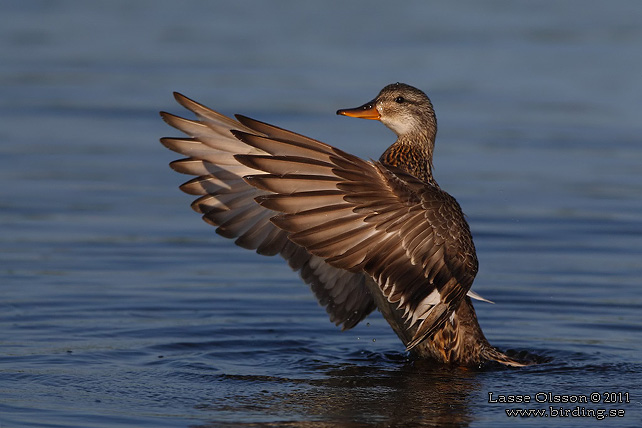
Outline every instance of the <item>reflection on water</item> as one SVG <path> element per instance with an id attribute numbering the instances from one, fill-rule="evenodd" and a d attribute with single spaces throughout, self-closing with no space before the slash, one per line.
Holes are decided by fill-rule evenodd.
<path id="1" fill-rule="evenodd" d="M 239 413 L 247 414 L 265 423 L 287 423 L 306 419 L 310 422 L 297 422 L 297 426 L 317 427 L 322 426 L 356 427 L 367 425 L 396 426 L 468 426 L 472 418 L 470 406 L 471 396 L 478 396 L 481 386 L 474 371 L 463 369 L 435 367 L 418 361 L 409 362 L 396 355 L 397 361 L 392 360 L 384 361 L 373 354 L 363 358 L 366 365 L 345 364 L 335 367 L 318 367 L 315 372 L 323 377 L 315 379 L 289 379 L 254 376 L 228 376 L 224 382 L 242 385 L 242 393 L 221 398 L 196 406 L 202 411 L 216 415 L 220 418 L 210 424 L 197 425 L 201 427 L 218 426 L 236 426 L 235 419 Z"/>
<path id="2" fill-rule="evenodd" d="M 480 418 L 480 399 L 487 399 L 490 378 L 501 379 L 500 385 L 510 376 L 517 381 L 525 375 L 519 372 L 525 370 L 536 377 L 538 374 L 568 376 L 574 371 L 563 361 L 572 356 L 557 352 L 560 362 L 543 366 L 532 366 L 527 369 L 517 369 L 496 365 L 492 368 L 478 370 L 438 366 L 425 361 L 410 361 L 404 354 L 396 353 L 381 354 L 362 353 L 353 358 L 347 357 L 344 363 L 317 362 L 313 364 L 305 364 L 308 375 L 300 378 L 248 375 L 222 375 L 213 385 L 211 398 L 195 407 L 211 421 L 197 427 L 221 427 L 246 426 L 245 422 L 238 421 L 238 415 L 243 414 L 266 426 L 287 426 L 291 423 L 297 426 L 322 427 L 328 426 L 355 427 L 369 426 L 466 427 Z M 494 392 L 517 391 L 518 385 L 512 385 L 508 391 L 505 386 L 490 386 Z M 613 368 L 605 368 L 603 372 L 611 372 Z M 531 390 L 523 390 L 527 395 Z"/>

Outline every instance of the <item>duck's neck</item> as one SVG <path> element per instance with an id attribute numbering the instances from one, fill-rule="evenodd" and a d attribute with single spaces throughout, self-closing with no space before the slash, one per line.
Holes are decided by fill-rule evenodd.
<path id="1" fill-rule="evenodd" d="M 432 170 L 432 161 L 436 129 L 429 128 L 423 131 L 399 136 L 396 142 L 386 150 L 380 158 L 382 163 L 396 167 L 430 184 L 437 185 L 433 177 Z"/>

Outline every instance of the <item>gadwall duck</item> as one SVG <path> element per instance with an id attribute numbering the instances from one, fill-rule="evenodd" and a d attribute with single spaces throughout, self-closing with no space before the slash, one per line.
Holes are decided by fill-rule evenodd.
<path id="1" fill-rule="evenodd" d="M 161 138 L 162 145 L 187 157 L 170 163 L 173 170 L 197 177 L 179 186 L 184 192 L 201 196 L 191 205 L 222 236 L 235 239 L 237 245 L 265 255 L 281 255 L 310 287 L 335 324 L 350 330 L 377 307 L 409 351 L 417 357 L 460 366 L 476 366 L 492 360 L 512 367 L 528 364 L 511 358 L 490 345 L 479 326 L 470 297 L 486 300 L 470 290 L 479 267 L 470 229 L 456 200 L 437 185 L 432 173 L 432 162 L 437 123 L 432 103 L 425 93 L 409 85 L 397 83 L 384 87 L 375 99 L 357 108 L 339 110 L 336 114 L 381 121 L 397 135 L 397 141 L 385 151 L 378 161 L 366 161 L 319 141 L 240 115 L 234 121 L 178 93 L 174 94 L 177 102 L 198 116 L 195 121 L 162 112 L 161 116 L 170 125 L 187 134 L 191 138 Z"/>

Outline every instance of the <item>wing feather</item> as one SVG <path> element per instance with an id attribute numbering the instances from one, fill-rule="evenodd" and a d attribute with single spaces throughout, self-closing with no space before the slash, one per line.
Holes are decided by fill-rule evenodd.
<path id="1" fill-rule="evenodd" d="M 236 244 L 264 255 L 281 255 L 312 289 L 320 304 L 326 308 L 332 322 L 346 329 L 353 327 L 376 308 L 367 284 L 368 278 L 362 271 L 353 272 L 335 267 L 288 239 L 288 233 L 275 226 L 270 220 L 275 214 L 270 204 L 294 208 L 290 200 L 273 200 L 263 206 L 254 201 L 268 195 L 266 191 L 248 184 L 246 177 L 263 172 L 263 159 L 268 153 L 261 148 L 264 139 L 277 138 L 284 140 L 284 147 L 290 147 L 290 140 L 300 145 L 299 158 L 290 156 L 286 159 L 271 158 L 275 176 L 293 174 L 293 178 L 279 183 L 267 177 L 256 178 L 256 182 L 266 181 L 286 191 L 297 192 L 302 179 L 308 188 L 314 188 L 314 181 L 340 181 L 333 175 L 319 176 L 327 171 L 314 166 L 332 166 L 328 163 L 332 150 L 323 154 L 311 149 L 310 139 L 270 125 L 240 116 L 237 121 L 220 114 L 176 92 L 175 100 L 195 114 L 198 120 L 187 119 L 164 112 L 160 114 L 168 124 L 188 135 L 188 138 L 162 138 L 161 143 L 170 149 L 187 157 L 170 163 L 171 168 L 180 173 L 196 176 L 179 187 L 186 193 L 201 196 L 192 203 L 192 208 L 203 215 L 203 220 L 216 227 L 217 234 L 234 239 Z M 342 202 L 340 191 L 327 191 L 323 185 L 321 191 L 309 191 L 298 198 L 306 200 L 311 209 L 323 209 L 334 201 Z M 256 155 L 242 164 L 234 156 Z M 251 144 L 245 144 L 234 133 L 244 134 Z M 305 172 L 306 180 L 295 175 Z M 315 218 L 314 213 L 308 212 L 308 219 Z M 313 155 L 316 161 L 309 161 L 308 155 Z"/>
<path id="2" fill-rule="evenodd" d="M 319 142 L 307 141 L 302 146 L 293 141 L 236 133 L 237 137 L 274 156 L 261 156 L 259 162 L 254 155 L 236 156 L 240 163 L 264 171 L 246 178 L 247 182 L 268 193 L 257 200 L 264 206 L 284 213 L 271 221 L 290 234 L 290 239 L 334 266 L 345 269 L 361 268 L 375 280 L 390 303 L 396 303 L 404 311 L 408 324 L 420 323 L 409 345 L 414 346 L 441 326 L 467 293 L 475 276 L 477 263 L 471 237 L 459 206 L 454 199 L 438 188 L 392 169 L 378 162 L 367 162 Z M 309 191 L 329 195 L 325 202 L 336 202 L 341 196 L 342 202 L 321 208 L 306 195 Z M 301 173 L 308 161 L 315 175 Z M 463 232 L 453 235 L 451 228 L 463 226 Z M 436 304 L 435 292 L 440 298 Z"/>

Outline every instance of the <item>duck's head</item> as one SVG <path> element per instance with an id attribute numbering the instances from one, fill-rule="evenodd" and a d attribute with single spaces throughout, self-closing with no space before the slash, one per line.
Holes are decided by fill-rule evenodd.
<path id="1" fill-rule="evenodd" d="M 337 110 L 338 115 L 376 120 L 380 121 L 400 137 L 410 137 L 418 135 L 423 135 L 434 141 L 437 128 L 436 116 L 431 102 L 427 95 L 420 90 L 409 85 L 401 83 L 394 83 L 383 88 L 375 99 L 357 108 Z"/>

